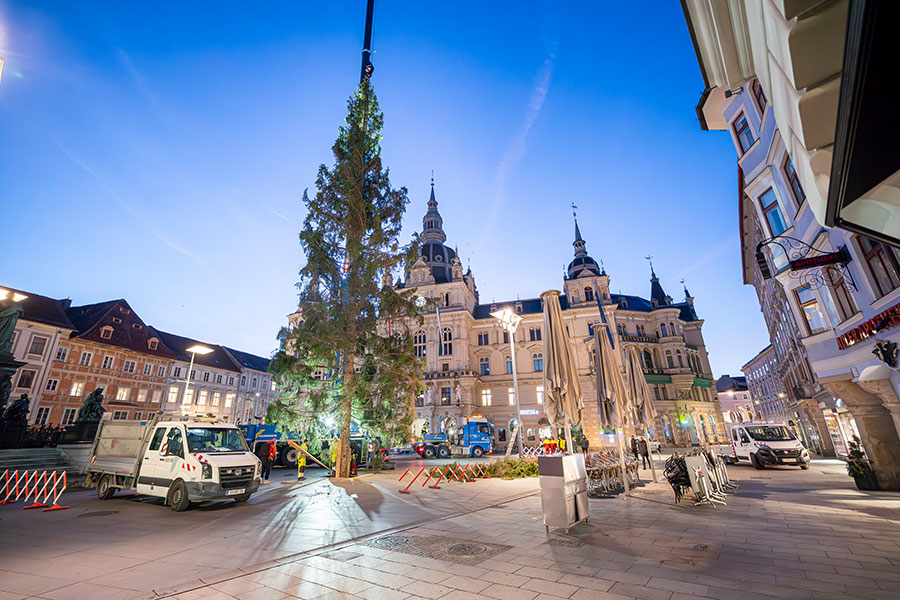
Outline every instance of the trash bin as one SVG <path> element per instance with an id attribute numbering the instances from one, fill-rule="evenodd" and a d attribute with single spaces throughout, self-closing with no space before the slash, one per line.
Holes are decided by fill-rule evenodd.
<path id="1" fill-rule="evenodd" d="M 544 456 L 538 457 L 539 476 L 544 524 L 549 533 L 549 527 L 564 528 L 567 534 L 571 526 L 581 521 L 588 522 L 589 512 L 587 489 L 587 477 L 583 454 Z"/>

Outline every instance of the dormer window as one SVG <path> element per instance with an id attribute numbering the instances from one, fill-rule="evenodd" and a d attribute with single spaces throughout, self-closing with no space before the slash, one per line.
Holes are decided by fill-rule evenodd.
<path id="1" fill-rule="evenodd" d="M 158 347 L 158 339 L 154 338 L 152 338 L 148 340 L 148 346 L 150 350 L 156 350 Z"/>
<path id="2" fill-rule="evenodd" d="M 628 307 L 627 301 L 623 298 L 621 298 L 618 303 L 620 309 L 627 309 Z"/>
<path id="3" fill-rule="evenodd" d="M 122 321 L 120 318 L 114 317 L 112 319 L 113 323 L 122 323 Z"/>
<path id="4" fill-rule="evenodd" d="M 142 329 L 142 325 L 138 323 L 133 323 L 132 326 L 134 329 L 138 329 L 138 330 Z"/>
<path id="5" fill-rule="evenodd" d="M 518 301 L 515 305 L 515 312 L 518 314 L 522 314 L 523 310 L 522 304 L 519 302 Z"/>
<path id="6" fill-rule="evenodd" d="M 106 326 L 107 327 L 102 327 L 100 331 L 100 337 L 103 339 L 111 339 L 112 335 L 113 329 L 112 327 Z"/>
<path id="7" fill-rule="evenodd" d="M 130 314 L 131 311 L 124 307 L 119 307 L 119 312 L 126 315 Z"/>

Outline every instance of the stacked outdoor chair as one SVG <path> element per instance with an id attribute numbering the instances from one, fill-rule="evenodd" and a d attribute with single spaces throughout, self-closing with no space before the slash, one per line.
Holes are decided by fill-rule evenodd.
<path id="1" fill-rule="evenodd" d="M 588 476 L 588 492 L 592 495 L 598 495 L 616 493 L 622 490 L 621 471 L 618 449 L 606 449 L 586 455 L 585 459 L 586 469 Z M 638 462 L 632 457 L 627 454 L 625 458 L 626 468 L 626 476 L 631 484 L 637 481 Z"/>

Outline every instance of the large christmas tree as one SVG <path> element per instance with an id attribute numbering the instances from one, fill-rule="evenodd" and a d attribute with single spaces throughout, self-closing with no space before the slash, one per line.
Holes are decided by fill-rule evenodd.
<path id="1" fill-rule="evenodd" d="M 408 436 L 421 377 L 421 362 L 415 357 L 409 324 L 422 322 L 411 297 L 414 290 L 394 290 L 390 274 L 395 270 L 406 268 L 417 253 L 417 239 L 405 246 L 400 244 L 401 221 L 408 200 L 406 188 L 392 189 L 388 170 L 382 166 L 380 142 L 383 120 L 371 83 L 366 78 L 348 102 L 348 116 L 333 147 L 334 166 L 319 166 L 314 199 L 304 192 L 303 201 L 308 212 L 299 238 L 307 261 L 300 271 L 300 321 L 280 332 L 281 348 L 270 366 L 283 393 L 269 414 L 290 429 L 328 416 L 338 419 L 342 451 L 338 458 L 337 476 L 349 477 L 349 438 L 351 418 L 390 442 Z"/>

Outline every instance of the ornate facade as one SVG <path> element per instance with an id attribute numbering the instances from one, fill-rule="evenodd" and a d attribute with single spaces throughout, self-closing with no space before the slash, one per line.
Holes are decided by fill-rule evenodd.
<path id="1" fill-rule="evenodd" d="M 433 187 L 423 222 L 420 255 L 397 288 L 415 288 L 426 300 L 423 309 L 425 324 L 414 336 L 416 353 L 426 360 L 425 391 L 418 399 L 413 434 L 453 430 L 463 415 L 482 414 L 494 422 L 496 441 L 503 447 L 515 425 L 513 359 L 518 373 L 520 402 L 526 442 L 536 443 L 542 435 L 558 435 L 546 426 L 543 392 L 543 306 L 540 298 L 481 304 L 472 271 L 464 270 L 455 250 L 448 246 Z M 650 298 L 609 293 L 610 276 L 588 253 L 576 220 L 573 261 L 569 264 L 560 299 L 567 330 L 574 347 L 585 401 L 583 431 L 592 443 L 601 439 L 594 376 L 594 325 L 606 320 L 612 330 L 618 352 L 632 345 L 639 349 L 647 381 L 655 395 L 659 415 L 654 434 L 664 445 L 688 445 L 725 438 L 721 412 L 711 380 L 711 372 L 702 333 L 703 320 L 694 311 L 694 300 L 686 290 L 684 300 L 676 303 L 667 295 L 651 267 Z M 514 336 L 514 357 L 510 356 L 508 339 L 491 313 L 507 306 L 523 318 Z"/>

